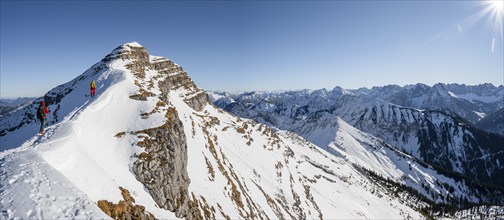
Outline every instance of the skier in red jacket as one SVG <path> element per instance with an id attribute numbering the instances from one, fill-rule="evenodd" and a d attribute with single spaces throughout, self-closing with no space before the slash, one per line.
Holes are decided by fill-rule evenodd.
<path id="1" fill-rule="evenodd" d="M 44 101 L 42 101 L 41 100 L 40 105 L 37 111 L 37 117 L 40 121 L 41 122 L 41 126 L 39 132 L 39 134 L 42 134 L 44 132 L 44 128 L 46 123 L 46 114 L 49 113 L 49 112 L 46 106 Z"/>

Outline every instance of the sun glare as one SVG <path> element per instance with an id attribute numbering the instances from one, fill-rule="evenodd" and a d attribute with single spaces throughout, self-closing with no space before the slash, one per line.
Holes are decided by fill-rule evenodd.
<path id="1" fill-rule="evenodd" d="M 504 0 L 496 0 L 494 1 L 490 1 L 491 7 L 496 10 L 502 14 L 504 10 Z"/>
<path id="2" fill-rule="evenodd" d="M 497 30 L 502 29 L 502 21 L 504 17 L 503 15 L 504 13 L 504 0 L 494 0 L 490 1 L 483 1 L 484 5 L 485 3 L 485 8 L 483 9 L 489 16 L 489 22 L 493 23 L 494 28 L 498 29 Z"/>
<path id="3" fill-rule="evenodd" d="M 495 48 L 496 42 L 496 38 L 502 42 L 504 38 L 503 30 L 504 8 L 504 0 L 494 0 L 490 1 L 482 1 L 483 5 L 484 3 L 484 8 L 482 9 L 478 15 L 479 18 L 483 18 L 484 16 L 488 16 L 487 18 L 487 22 L 491 27 L 494 33 L 494 37 L 493 37 L 491 46 L 491 50 L 493 53 Z"/>

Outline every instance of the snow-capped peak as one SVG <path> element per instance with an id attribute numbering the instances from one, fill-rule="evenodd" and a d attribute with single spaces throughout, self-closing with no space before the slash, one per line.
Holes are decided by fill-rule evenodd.
<path id="1" fill-rule="evenodd" d="M 133 42 L 131 42 L 123 44 L 124 47 L 144 47 L 137 42 L 135 41 Z"/>

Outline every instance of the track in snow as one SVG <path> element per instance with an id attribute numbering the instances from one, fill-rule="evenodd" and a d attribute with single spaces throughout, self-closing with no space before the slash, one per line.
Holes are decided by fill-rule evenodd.
<path id="1" fill-rule="evenodd" d="M 0 153 L 0 215 L 2 219 L 24 218 L 47 219 L 66 219 L 70 218 L 79 219 L 89 219 L 99 217 L 104 218 L 108 217 L 84 194 L 79 190 L 62 175 L 43 160 L 36 150 L 40 142 L 51 136 L 54 130 L 55 126 L 49 126 L 43 135 L 33 137 L 22 146 L 15 149 Z"/>

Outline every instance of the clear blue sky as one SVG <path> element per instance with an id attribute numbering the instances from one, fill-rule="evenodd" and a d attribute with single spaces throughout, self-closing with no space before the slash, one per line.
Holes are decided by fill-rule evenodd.
<path id="1" fill-rule="evenodd" d="M 501 30 L 495 29 L 493 22 L 487 22 L 489 14 L 479 19 L 474 16 L 485 8 L 484 3 L 473 1 L 226 1 L 126 1 L 1 1 L 1 73 L 0 77 L 1 97 L 40 96 L 52 88 L 78 76 L 116 47 L 127 42 L 136 41 L 145 46 L 150 54 L 167 57 L 180 64 L 200 87 L 211 90 L 245 90 L 310 89 L 341 87 L 346 88 L 370 87 L 375 85 L 425 83 L 431 85 L 437 82 L 475 84 L 487 82 L 499 85 L 504 81 L 503 41 Z"/>

